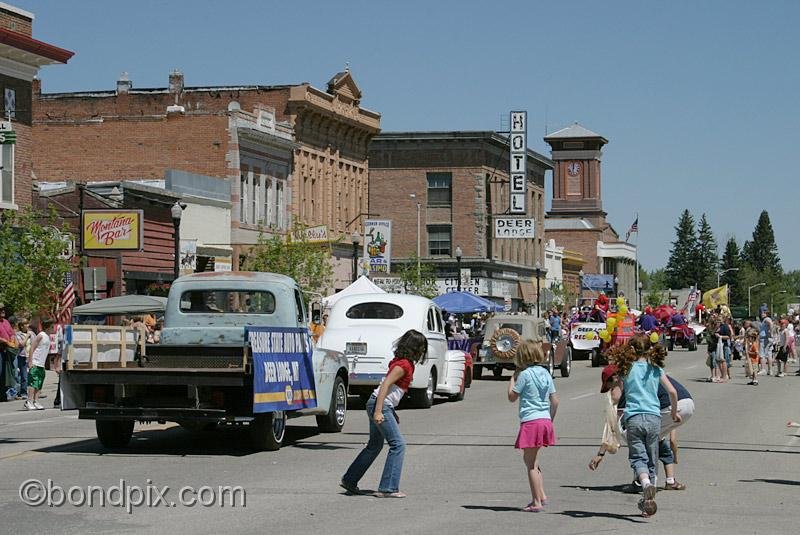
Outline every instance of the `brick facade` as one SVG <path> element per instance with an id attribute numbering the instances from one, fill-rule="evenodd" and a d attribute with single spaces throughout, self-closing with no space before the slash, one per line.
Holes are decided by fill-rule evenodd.
<path id="1" fill-rule="evenodd" d="M 0 7 L 0 28 L 1 28 L 30 37 L 32 36 L 32 26 L 33 18 L 28 16 L 21 10 L 18 11 L 7 9 Z"/>

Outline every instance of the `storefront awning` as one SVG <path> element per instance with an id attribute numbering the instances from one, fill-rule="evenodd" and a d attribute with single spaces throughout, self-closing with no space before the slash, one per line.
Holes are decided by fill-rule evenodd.
<path id="1" fill-rule="evenodd" d="M 536 303 L 536 291 L 533 283 L 529 282 L 519 282 L 519 286 L 520 294 L 524 303 Z"/>
<path id="2" fill-rule="evenodd" d="M 221 247 L 205 246 L 197 245 L 196 252 L 198 256 L 218 257 L 225 258 L 230 258 L 232 255 L 232 250 L 229 248 Z"/>

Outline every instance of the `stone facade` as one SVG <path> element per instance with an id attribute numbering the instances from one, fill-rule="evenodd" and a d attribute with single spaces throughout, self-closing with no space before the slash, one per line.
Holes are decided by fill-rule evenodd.
<path id="1" fill-rule="evenodd" d="M 382 134 L 373 139 L 370 149 L 370 178 L 369 211 L 375 219 L 390 219 L 393 223 L 392 261 L 406 261 L 417 251 L 417 216 L 419 203 L 420 226 L 419 231 L 420 255 L 423 262 L 435 264 L 441 279 L 453 279 L 457 272 L 456 247 L 462 250 L 462 268 L 470 268 L 474 279 L 492 281 L 519 304 L 531 303 L 530 290 L 536 261 L 544 268 L 544 180 L 546 171 L 553 169 L 550 160 L 532 151 L 528 150 L 528 212 L 525 217 L 535 219 L 535 237 L 523 239 L 494 239 L 494 217 L 505 217 L 509 205 L 508 162 L 508 139 L 493 132 L 399 132 Z M 433 197 L 429 188 L 429 176 L 450 177 L 450 199 Z M 448 247 L 431 251 L 429 239 L 433 233 L 442 231 L 451 233 Z M 502 298 L 503 294 L 488 282 L 475 285 L 486 289 L 491 297 Z"/>

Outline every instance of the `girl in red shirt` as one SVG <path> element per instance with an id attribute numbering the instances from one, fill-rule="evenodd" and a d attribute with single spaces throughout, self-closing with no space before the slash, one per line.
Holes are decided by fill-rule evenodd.
<path id="1" fill-rule="evenodd" d="M 361 494 L 357 484 L 380 453 L 385 439 L 389 446 L 389 450 L 376 497 L 387 498 L 405 498 L 406 494 L 399 491 L 399 486 L 405 450 L 405 441 L 399 429 L 399 419 L 396 414 L 395 409 L 407 392 L 414 374 L 415 364 L 423 361 L 427 353 L 427 339 L 418 331 L 412 329 L 406 332 L 395 344 L 395 358 L 390 362 L 387 374 L 366 404 L 366 408 L 370 426 L 370 434 L 368 443 L 355 459 L 341 479 L 340 486 L 352 494 Z"/>

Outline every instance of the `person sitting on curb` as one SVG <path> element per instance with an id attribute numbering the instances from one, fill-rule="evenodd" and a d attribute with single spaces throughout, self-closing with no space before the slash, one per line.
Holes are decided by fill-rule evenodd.
<path id="1" fill-rule="evenodd" d="M 670 376 L 666 376 L 677 392 L 678 396 L 677 409 L 682 421 L 678 423 L 673 421 L 670 415 L 670 403 L 669 396 L 665 389 L 659 385 L 658 394 L 662 416 L 661 428 L 659 434 L 659 459 L 664 466 L 666 477 L 665 490 L 685 490 L 686 485 L 675 480 L 675 465 L 677 461 L 677 428 L 692 417 L 694 410 L 694 402 L 686 388 Z M 625 406 L 625 399 L 623 382 L 615 365 L 611 364 L 603 369 L 601 377 L 601 393 L 610 392 L 611 402 L 616 405 L 617 415 L 621 415 Z M 608 446 L 604 442 L 589 464 L 590 470 L 596 470 L 608 450 Z M 641 493 L 641 488 L 638 481 L 634 480 L 630 485 L 626 485 L 625 491 L 631 493 Z M 620 432 L 617 436 L 625 436 Z"/>

